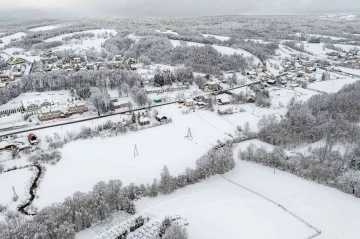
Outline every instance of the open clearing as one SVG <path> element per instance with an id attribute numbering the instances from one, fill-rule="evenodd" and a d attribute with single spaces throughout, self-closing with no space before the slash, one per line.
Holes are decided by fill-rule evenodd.
<path id="1" fill-rule="evenodd" d="M 34 173 L 27 168 L 21 169 L 13 171 L 0 174 L 0 205 L 7 206 L 11 209 L 16 210 L 16 208 L 21 202 L 25 200 L 28 196 L 27 186 L 30 185 L 30 180 Z M 13 195 L 13 187 L 14 187 L 19 198 L 17 202 L 12 201 Z"/>
<path id="2" fill-rule="evenodd" d="M 173 119 L 173 123 L 135 132 L 129 132 L 124 135 L 104 139 L 100 138 L 78 141 L 66 144 L 61 151 L 62 159 L 57 165 L 48 167 L 46 174 L 38 192 L 39 198 L 35 200 L 35 204 L 42 207 L 61 200 L 77 191 L 89 191 L 98 181 L 107 181 L 111 179 L 121 179 L 125 185 L 133 182 L 138 184 L 152 182 L 153 178 L 158 177 L 164 165 L 168 166 L 172 174 L 178 174 L 184 171 L 186 167 L 194 167 L 196 160 L 217 143 L 216 140 L 230 137 L 224 133 L 234 134 L 236 127 L 219 117 L 214 113 L 203 111 L 192 112 L 188 114 L 182 114 L 175 104 L 158 110 Z M 190 127 L 194 140 L 185 138 Z M 140 156 L 134 157 L 133 153 L 136 143 Z"/>
<path id="3" fill-rule="evenodd" d="M 49 25 L 47 26 L 38 27 L 34 28 L 28 30 L 31 31 L 36 32 L 39 31 L 46 31 L 55 29 L 61 27 L 61 25 Z"/>
<path id="4" fill-rule="evenodd" d="M 358 78 L 352 78 L 348 77 L 344 79 L 334 80 L 324 81 L 312 83 L 308 85 L 308 88 L 311 89 L 321 91 L 328 93 L 333 93 L 338 92 L 341 88 L 347 84 L 350 84 L 355 82 L 358 81 Z"/>
<path id="5" fill-rule="evenodd" d="M 201 183 L 187 187 L 177 191 L 171 195 L 154 198 L 145 198 L 136 203 L 137 208 L 140 213 L 150 213 L 159 217 L 167 215 L 179 214 L 188 219 L 190 237 L 199 239 L 216 238 L 277 238 L 306 238 L 314 234 L 314 230 L 306 226 L 279 207 L 227 181 L 220 176 L 214 176 Z M 245 149 L 250 143 L 272 147 L 257 140 L 240 143 L 234 151 L 236 165 L 235 169 L 224 175 L 228 179 L 253 190 L 269 198 L 283 206 L 323 232 L 318 238 L 335 239 L 343 238 L 350 239 L 358 239 L 360 234 L 360 203 L 358 199 L 334 189 L 312 182 L 278 170 L 274 173 L 272 168 L 248 162 L 237 160 L 238 149 Z"/>
<path id="6" fill-rule="evenodd" d="M 23 32 L 20 32 L 7 36 L 0 38 L 1 39 L 3 43 L 0 43 L 0 48 L 3 47 L 11 42 L 12 39 L 20 39 L 22 36 L 26 36 L 27 34 Z"/>

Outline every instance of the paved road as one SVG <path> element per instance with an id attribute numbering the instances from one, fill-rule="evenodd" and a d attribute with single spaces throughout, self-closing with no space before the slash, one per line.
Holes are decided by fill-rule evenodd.
<path id="1" fill-rule="evenodd" d="M 74 124 L 89 121 L 93 121 L 91 120 L 109 117 L 116 115 L 128 114 L 128 113 L 155 108 L 168 105 L 175 104 L 180 102 L 180 100 L 176 100 L 171 102 L 149 106 L 131 110 L 124 111 L 106 115 L 96 116 L 84 119 L 68 122 L 61 122 L 57 124 L 48 125 L 36 127 L 28 128 L 21 130 L 10 132 L 11 133 L 0 134 L 0 137 L 5 137 L 17 134 L 30 132 L 32 131 L 50 128 L 66 125 Z M 211 92 L 200 95 L 200 96 L 207 95 L 216 95 L 220 94 L 236 89 L 257 84 L 261 82 L 262 81 L 255 81 L 248 84 L 243 85 L 234 87 L 216 92 Z"/>

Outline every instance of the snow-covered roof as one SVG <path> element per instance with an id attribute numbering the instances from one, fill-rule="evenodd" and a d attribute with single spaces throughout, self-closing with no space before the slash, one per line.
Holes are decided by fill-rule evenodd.
<path id="1" fill-rule="evenodd" d="M 150 121 L 148 117 L 140 117 L 139 120 L 139 122 L 149 122 Z"/>
<path id="2" fill-rule="evenodd" d="M 25 109 L 29 107 L 30 105 L 34 105 L 34 104 L 39 106 L 40 105 L 44 103 L 52 103 L 52 101 L 48 98 L 47 97 L 45 98 L 33 100 L 29 99 L 31 100 L 23 100 L 21 101 L 23 106 Z"/>
<path id="3" fill-rule="evenodd" d="M 160 113 L 159 112 L 156 116 L 157 118 L 161 119 L 167 116 L 163 115 L 165 114 Z"/>
<path id="4" fill-rule="evenodd" d="M 0 83 L 0 88 L 4 88 L 6 85 L 6 83 Z"/>
<path id="5" fill-rule="evenodd" d="M 1 140 L 3 141 L 0 141 L 0 149 L 2 149 L 8 147 L 12 145 L 16 145 L 5 140 Z"/>

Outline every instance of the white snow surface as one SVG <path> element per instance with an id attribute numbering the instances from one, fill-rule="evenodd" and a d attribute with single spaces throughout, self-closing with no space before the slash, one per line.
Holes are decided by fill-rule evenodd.
<path id="1" fill-rule="evenodd" d="M 218 175 L 210 178 L 200 183 L 181 189 L 170 195 L 153 198 L 146 198 L 136 202 L 136 206 L 139 213 L 149 213 L 161 218 L 167 215 L 174 215 L 179 214 L 188 219 L 189 224 L 188 229 L 191 238 L 201 239 L 216 238 L 274 238 L 278 239 L 285 238 L 307 238 L 316 233 L 314 231 L 276 205 L 231 183 Z M 272 200 L 281 205 L 318 229 L 323 233 L 316 238 L 336 239 L 340 238 L 357 239 L 360 233 L 360 220 L 358 216 L 360 212 L 360 200 L 337 190 L 300 178 L 288 173 L 276 170 L 275 175 L 272 168 L 267 167 L 253 163 L 238 160 L 237 155 L 239 148 L 243 150 L 252 143 L 258 146 L 264 146 L 271 150 L 272 146 L 257 140 L 252 140 L 238 144 L 234 152 L 237 167 L 223 176 L 234 182 L 250 189 Z"/>
<path id="2" fill-rule="evenodd" d="M 11 42 L 11 39 L 20 39 L 22 36 L 26 36 L 27 34 L 23 32 L 20 32 L 7 36 L 0 38 L 0 39 L 4 42 L 0 44 L 0 48 L 3 47 Z"/>
<path id="3" fill-rule="evenodd" d="M 199 111 L 188 114 L 182 114 L 175 104 L 157 110 L 173 119 L 173 123 L 135 132 L 129 132 L 123 135 L 110 138 L 98 138 L 67 143 L 61 151 L 62 159 L 54 166 L 50 166 L 38 191 L 39 198 L 34 201 L 37 206 L 43 207 L 54 202 L 58 202 L 77 191 L 89 191 L 98 181 L 107 181 L 111 179 L 121 179 L 125 185 L 133 182 L 138 184 L 151 182 L 154 178 L 159 176 L 163 166 L 167 165 L 174 176 L 184 171 L 186 167 L 195 167 L 195 161 L 216 144 L 216 140 L 230 137 L 224 133 L 234 133 L 236 127 L 214 113 L 206 111 Z M 194 140 L 185 138 L 190 127 Z M 139 156 L 133 157 L 135 143 L 139 152 Z M 38 135 L 43 134 L 34 132 Z"/>
<path id="4" fill-rule="evenodd" d="M 162 31 L 160 30 L 155 30 L 156 32 L 164 34 L 168 34 L 179 35 L 178 33 L 171 30 Z"/>
<path id="5" fill-rule="evenodd" d="M 209 34 L 202 34 L 203 36 L 207 38 L 208 37 L 213 37 L 217 39 L 222 41 L 226 41 L 230 39 L 230 37 L 226 36 L 215 35 Z"/>
<path id="6" fill-rule="evenodd" d="M 38 27 L 30 29 L 28 30 L 31 31 L 35 32 L 40 31 L 46 31 L 55 29 L 60 27 L 63 25 L 58 24 L 60 25 L 51 25 Z"/>
<path id="7" fill-rule="evenodd" d="M 353 78 L 347 77 L 343 79 L 324 81 L 317 82 L 309 84 L 308 83 L 308 88 L 328 93 L 335 93 L 337 92 L 347 84 L 350 84 L 355 82 L 360 79 L 356 78 Z"/>
<path id="8" fill-rule="evenodd" d="M 34 173 L 30 171 L 30 170 L 26 168 L 0 174 L 0 204 L 9 207 L 9 209 L 16 210 L 16 207 L 29 196 L 28 189 L 29 184 L 30 186 L 30 180 Z M 14 187 L 18 196 L 18 201 L 14 202 L 12 199 L 13 195 L 13 187 Z"/>

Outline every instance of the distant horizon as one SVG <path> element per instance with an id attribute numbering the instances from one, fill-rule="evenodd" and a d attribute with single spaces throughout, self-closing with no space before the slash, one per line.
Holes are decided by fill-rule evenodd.
<path id="1" fill-rule="evenodd" d="M 210 16 L 255 15 L 261 16 L 302 15 L 336 15 L 353 14 L 358 15 L 360 12 L 360 3 L 356 0 L 345 0 L 341 2 L 333 0 L 304 0 L 300 1 L 282 0 L 273 1 L 259 0 L 255 6 L 251 0 L 244 0 L 240 2 L 235 0 L 222 0 L 221 3 L 207 0 L 186 0 L 182 1 L 162 0 L 153 0 L 149 1 L 143 0 L 132 1 L 128 0 L 121 0 L 117 1 L 109 0 L 64 0 L 60 1 L 42 0 L 22 0 L 21 3 L 4 2 L 1 6 L 2 10 L 0 16 L 0 21 L 23 20 L 32 20 L 40 18 L 54 18 L 58 19 L 75 18 L 94 18 L 111 16 L 131 18 L 135 17 L 156 18 L 170 18 L 197 17 Z"/>
<path id="2" fill-rule="evenodd" d="M 131 18 L 137 19 L 135 18 L 142 19 L 140 18 L 147 19 L 170 19 L 193 18 L 219 17 L 253 16 L 266 17 L 266 16 L 270 17 L 283 16 L 320 16 L 318 17 L 325 16 L 330 18 L 333 16 L 354 16 L 359 17 L 360 13 L 329 13 L 297 14 L 234 14 L 212 15 L 205 15 L 183 16 L 125 16 L 110 14 L 106 15 L 89 17 L 81 16 L 77 17 L 73 16 L 56 16 L 30 17 L 22 17 L 22 18 L 14 16 L 14 12 L 10 18 L 4 17 L 7 13 L 3 11 L 0 11 L 0 22 L 4 23 L 7 22 L 22 22 L 31 21 L 52 20 L 67 21 L 83 19 L 91 19 L 112 18 L 110 17 L 116 18 L 133 19 Z"/>

